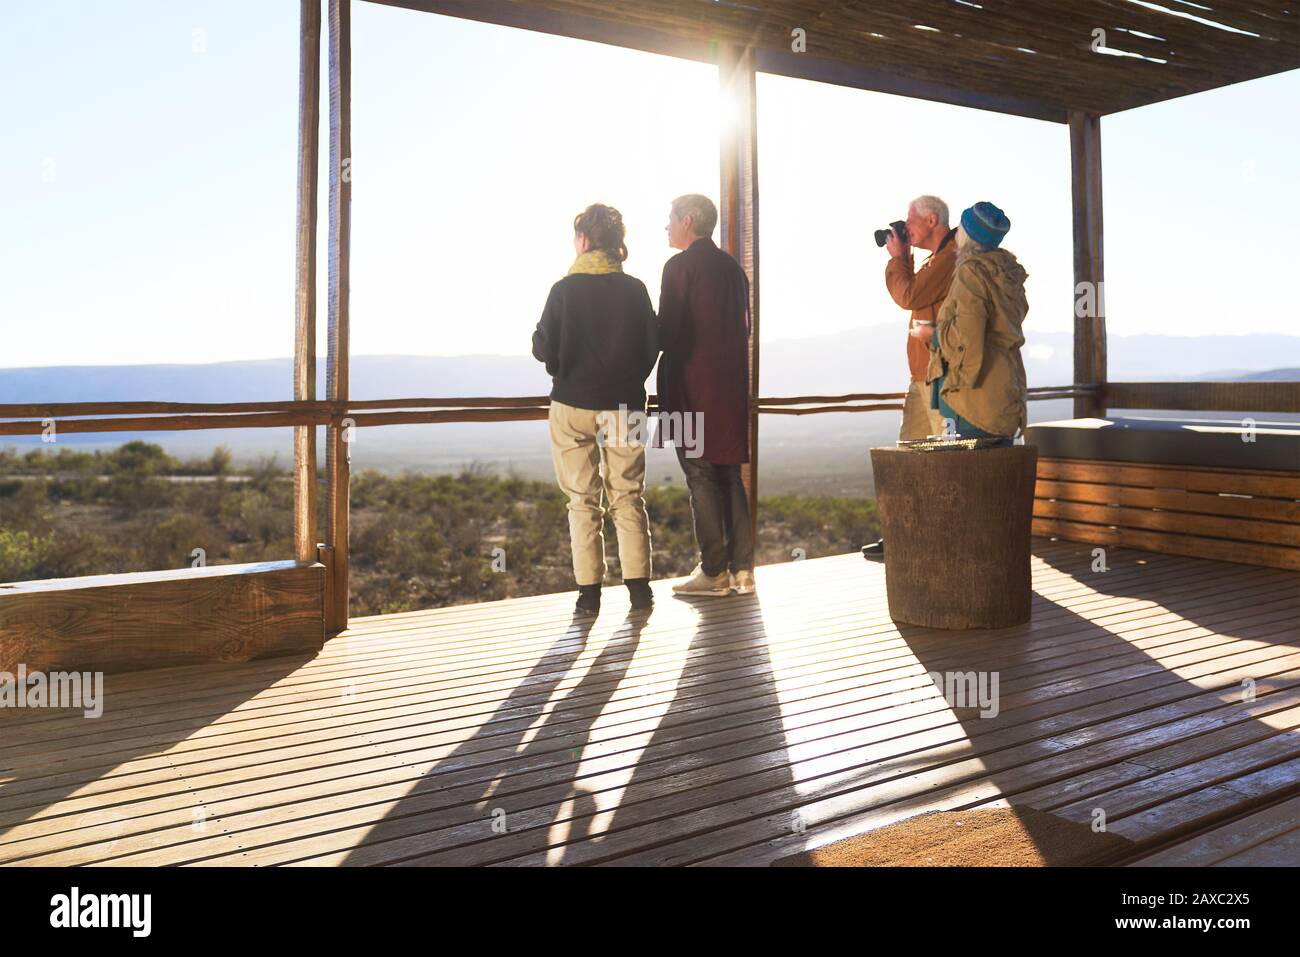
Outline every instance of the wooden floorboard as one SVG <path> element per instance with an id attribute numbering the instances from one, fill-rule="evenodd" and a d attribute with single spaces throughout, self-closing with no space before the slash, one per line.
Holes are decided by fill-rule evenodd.
<path id="1" fill-rule="evenodd" d="M 104 716 L 94 720 L 50 710 L 0 711 L 0 864 L 423 865 L 643 864 L 756 865 L 926 811 L 1024 804 L 1088 824 L 1102 812 L 1108 829 L 1134 842 L 1124 864 L 1300 863 L 1293 791 L 1300 792 L 1300 577 L 1295 572 L 1111 548 L 1106 571 L 1094 571 L 1093 546 L 1035 539 L 1033 622 L 1009 630 L 954 633 L 895 625 L 888 616 L 882 567 L 850 555 L 759 568 L 759 596 L 681 601 L 658 582 L 652 615 L 631 615 L 622 589 L 609 589 L 595 623 L 572 619 L 570 593 L 359 619 L 315 656 L 108 676 Z M 936 672 L 998 676 L 997 709 L 951 707 L 926 676 Z"/>

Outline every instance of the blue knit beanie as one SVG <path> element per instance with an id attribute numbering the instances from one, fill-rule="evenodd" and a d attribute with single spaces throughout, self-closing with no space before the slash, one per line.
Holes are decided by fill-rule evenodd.
<path id="1" fill-rule="evenodd" d="M 996 248 L 1009 230 L 1010 222 L 1001 209 L 989 202 L 981 201 L 966 209 L 961 215 L 960 225 L 971 240 L 991 248 Z"/>

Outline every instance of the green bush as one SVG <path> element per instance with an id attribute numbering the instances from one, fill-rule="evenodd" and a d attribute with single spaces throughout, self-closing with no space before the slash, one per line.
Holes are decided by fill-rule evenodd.
<path id="1" fill-rule="evenodd" d="M 38 570 L 47 557 L 52 546 L 52 538 L 36 536 L 26 531 L 0 528 L 0 582 L 23 581 L 38 577 Z"/>
<path id="2" fill-rule="evenodd" d="M 173 473 L 179 464 L 158 445 L 137 440 L 126 443 L 110 454 L 111 467 L 118 475 L 147 476 Z"/>
<path id="3" fill-rule="evenodd" d="M 208 564 L 286 559 L 293 555 L 293 475 L 271 458 L 237 471 L 225 449 L 180 463 L 149 442 L 132 442 L 108 452 L 39 449 L 24 453 L 0 451 L 0 579 L 18 580 L 186 567 L 195 547 L 204 547 Z M 387 474 L 365 470 L 352 477 L 350 506 L 352 514 L 351 568 L 352 612 L 359 616 L 573 589 L 566 500 L 553 482 L 494 475 L 478 464 L 454 474 Z M 795 548 L 808 558 L 851 551 L 879 534 L 875 501 L 782 495 L 762 498 L 756 560 L 761 564 L 789 561 Z M 655 577 L 687 575 L 697 561 L 688 491 L 680 484 L 647 489 Z M 607 519 L 605 533 L 609 585 L 622 580 L 615 529 Z M 318 498 L 318 536 L 325 539 L 326 495 Z"/>

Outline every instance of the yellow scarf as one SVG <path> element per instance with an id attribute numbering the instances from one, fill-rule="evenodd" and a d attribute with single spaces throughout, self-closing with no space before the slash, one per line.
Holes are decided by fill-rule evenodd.
<path id="1" fill-rule="evenodd" d="M 623 271 L 621 262 L 612 254 L 605 250 L 591 250 L 578 255 L 570 269 L 568 274 L 588 274 L 599 275 Z"/>

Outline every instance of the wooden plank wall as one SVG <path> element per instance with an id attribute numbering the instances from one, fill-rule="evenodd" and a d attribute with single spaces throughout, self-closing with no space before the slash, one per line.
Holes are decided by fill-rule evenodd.
<path id="1" fill-rule="evenodd" d="M 1300 472 L 1255 471 L 1040 458 L 1035 492 L 1033 533 L 1067 540 L 1128 547 L 1226 561 L 1300 570 Z"/>

